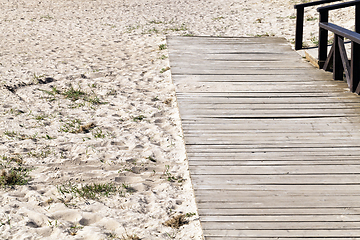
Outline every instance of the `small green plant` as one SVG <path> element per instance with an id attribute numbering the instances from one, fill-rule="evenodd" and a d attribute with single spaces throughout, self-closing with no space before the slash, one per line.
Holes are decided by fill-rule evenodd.
<path id="1" fill-rule="evenodd" d="M 165 67 L 167 68 L 162 68 L 160 72 L 161 73 L 163 73 L 171 69 L 169 68 L 171 67 Z"/>
<path id="2" fill-rule="evenodd" d="M 114 89 L 109 90 L 106 94 L 107 95 L 117 95 L 117 91 Z"/>
<path id="3" fill-rule="evenodd" d="M 11 112 L 9 113 L 13 114 L 17 116 L 23 113 L 26 113 L 23 111 L 18 109 L 14 109 L 12 108 L 8 111 L 6 111 L 6 113 Z"/>
<path id="4" fill-rule="evenodd" d="M 159 46 L 159 50 L 163 50 L 167 49 L 167 48 L 166 44 L 160 44 Z"/>
<path id="5" fill-rule="evenodd" d="M 54 97 L 58 94 L 60 94 L 60 93 L 59 89 L 58 91 L 56 87 L 52 87 L 51 90 L 51 91 L 46 90 L 42 89 L 38 89 L 41 91 L 48 94 L 49 95 L 51 95 L 48 98 L 49 101 L 53 101 L 57 98 Z"/>
<path id="6" fill-rule="evenodd" d="M 212 19 L 213 21 L 217 21 L 225 18 L 222 16 L 219 17 L 217 17 Z"/>
<path id="7" fill-rule="evenodd" d="M 83 229 L 83 226 L 74 225 L 69 228 L 71 229 L 68 229 L 68 233 L 73 236 L 77 235 L 77 232 L 82 229 Z"/>
<path id="8" fill-rule="evenodd" d="M 136 117 L 133 117 L 133 121 L 141 121 L 145 119 L 146 117 L 144 115 L 140 115 Z"/>
<path id="9" fill-rule="evenodd" d="M 173 233 L 171 234 L 167 232 L 166 231 L 166 235 L 171 239 L 175 239 L 176 235 L 176 233 Z"/>
<path id="10" fill-rule="evenodd" d="M 74 89 L 72 85 L 71 85 L 69 89 L 68 89 L 64 92 L 61 94 L 65 96 L 65 98 L 72 100 L 70 101 L 75 101 L 81 99 L 83 99 L 87 94 L 79 88 L 78 89 Z"/>
<path id="11" fill-rule="evenodd" d="M 41 78 L 45 77 L 45 75 L 38 75 L 35 73 L 33 73 L 33 79 L 37 84 Z"/>
<path id="12" fill-rule="evenodd" d="M 6 136 L 14 138 L 15 137 L 19 134 L 18 133 L 14 131 L 5 131 L 4 134 Z"/>
<path id="13" fill-rule="evenodd" d="M 305 19 L 308 21 L 314 21 L 318 19 L 318 18 L 311 16 L 309 16 Z"/>
<path id="14" fill-rule="evenodd" d="M 5 155 L 2 155 L 1 158 L 3 161 L 7 161 L 7 163 L 8 165 L 12 163 L 18 163 L 16 164 L 21 165 L 23 162 L 23 157 L 20 155 L 16 155 L 9 157 Z M 1 163 L 0 166 L 3 166 Z"/>
<path id="15" fill-rule="evenodd" d="M 302 45 L 303 48 L 308 48 L 309 46 L 309 44 L 305 42 L 303 42 Z"/>
<path id="16" fill-rule="evenodd" d="M 29 135 L 18 133 L 14 131 L 6 131 L 5 130 L 4 135 L 12 138 L 16 138 L 15 137 L 21 140 L 30 139 L 35 140 L 38 134 L 39 133 L 32 134 L 34 135 Z"/>
<path id="17" fill-rule="evenodd" d="M 264 33 L 266 34 L 257 34 L 253 36 L 255 37 L 268 37 L 271 35 L 268 33 Z"/>
<path id="18" fill-rule="evenodd" d="M 47 157 L 52 153 L 50 149 L 44 149 L 36 152 L 34 151 L 30 151 L 28 154 L 29 157 L 32 157 L 42 159 Z"/>
<path id="19" fill-rule="evenodd" d="M 311 42 L 316 46 L 320 45 L 319 44 L 318 38 L 314 36 L 314 37 L 311 38 Z"/>
<path id="20" fill-rule="evenodd" d="M 50 227 L 58 227 L 58 221 L 56 220 L 52 221 L 48 220 L 48 223 Z"/>
<path id="21" fill-rule="evenodd" d="M 164 22 L 160 21 L 153 20 L 148 23 L 152 24 L 161 24 Z"/>
<path id="22" fill-rule="evenodd" d="M 48 115 L 46 114 L 40 114 L 35 116 L 34 115 L 34 119 L 38 121 L 45 120 L 46 117 L 47 119 Z"/>
<path id="23" fill-rule="evenodd" d="M 261 18 L 257 18 L 255 21 L 255 23 L 262 23 L 263 21 L 263 19 Z"/>
<path id="24" fill-rule="evenodd" d="M 164 166 L 166 167 L 164 174 L 164 177 L 165 175 L 167 181 L 172 182 L 176 182 L 180 183 L 184 181 L 184 180 L 186 180 L 181 177 L 176 177 L 172 175 L 169 171 L 170 166 L 168 165 Z"/>
<path id="25" fill-rule="evenodd" d="M 103 134 L 102 130 L 99 128 L 95 128 L 93 132 L 92 133 L 95 138 L 105 138 L 105 134 Z"/>
<path id="26" fill-rule="evenodd" d="M 127 29 L 127 33 L 130 33 L 140 28 L 140 25 L 136 25 L 138 26 L 128 26 Z"/>
<path id="27" fill-rule="evenodd" d="M 157 160 L 151 156 L 150 156 L 146 158 L 152 162 L 157 162 Z"/>
<path id="28" fill-rule="evenodd" d="M 163 55 L 159 58 L 163 60 L 164 60 L 168 58 L 166 55 Z"/>
<path id="29" fill-rule="evenodd" d="M 194 212 L 188 212 L 190 213 L 186 213 L 185 216 L 185 217 L 189 218 L 196 215 L 196 213 Z"/>
<path id="30" fill-rule="evenodd" d="M 52 137 L 46 134 L 47 135 L 43 136 L 43 138 L 48 140 L 55 139 L 55 137 Z"/>
<path id="31" fill-rule="evenodd" d="M 183 24 L 179 27 L 177 27 L 168 29 L 166 30 L 177 31 L 184 31 L 188 30 L 185 24 Z"/>
<path id="32" fill-rule="evenodd" d="M 296 19 L 296 16 L 294 15 L 289 16 L 290 19 Z"/>
<path id="33" fill-rule="evenodd" d="M 126 192 L 130 193 L 134 193 L 136 190 L 128 184 L 123 183 L 122 186 L 126 191 Z"/>
<path id="34" fill-rule="evenodd" d="M 47 15 L 41 16 L 40 19 L 47 19 L 48 20 L 53 19 L 53 16 L 52 18 L 49 14 Z"/>
<path id="35" fill-rule="evenodd" d="M 80 130 L 81 125 L 81 121 L 78 119 L 73 119 L 75 120 L 71 120 L 67 122 L 66 122 L 60 127 L 59 132 L 74 133 L 78 133 Z"/>
<path id="36" fill-rule="evenodd" d="M 158 34 L 159 32 L 159 30 L 154 27 L 154 28 L 148 30 L 148 33 L 153 33 Z"/>
<path id="37" fill-rule="evenodd" d="M 104 24 L 104 26 L 110 26 L 112 28 L 116 28 L 116 25 L 112 24 Z"/>
<path id="38" fill-rule="evenodd" d="M 160 99 L 159 100 L 158 96 L 155 97 L 150 100 L 155 101 L 159 101 Z"/>

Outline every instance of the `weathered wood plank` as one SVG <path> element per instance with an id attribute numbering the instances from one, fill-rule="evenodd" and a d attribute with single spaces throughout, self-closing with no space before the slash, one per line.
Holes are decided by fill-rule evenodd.
<path id="1" fill-rule="evenodd" d="M 360 230 L 360 221 L 355 221 L 347 222 L 337 218 L 337 221 L 323 221 L 301 222 L 298 221 L 294 222 L 289 221 L 281 222 L 273 221 L 275 222 L 264 222 L 260 221 L 256 222 L 224 222 L 222 218 L 219 221 L 213 220 L 211 222 L 207 222 L 201 217 L 202 225 L 203 229 L 208 230 L 230 230 L 234 229 L 239 230 L 299 230 L 303 229 L 322 230 L 340 230 L 338 229 L 347 230 Z"/>
<path id="2" fill-rule="evenodd" d="M 324 237 L 318 238 L 316 237 L 312 237 L 311 240 L 355 240 L 358 238 L 354 237 Z M 298 240 L 302 238 L 300 237 L 294 237 L 296 238 L 288 237 L 266 237 L 266 239 L 273 240 Z M 219 236 L 205 236 L 205 240 L 223 240 L 224 238 L 223 236 L 217 237 Z M 226 239 L 231 240 L 237 239 L 241 239 L 241 237 L 235 236 L 226 236 Z M 249 237 L 247 236 L 242 238 L 249 239 L 263 239 L 265 238 L 254 237 Z"/>
<path id="3" fill-rule="evenodd" d="M 207 208 L 209 209 L 203 208 L 199 209 L 199 213 L 203 216 L 283 216 L 281 215 L 290 216 L 299 216 L 308 215 L 312 216 L 319 215 L 333 216 L 344 215 L 348 216 L 349 215 L 360 215 L 360 208 L 323 208 L 319 208 L 266 208 L 260 209 L 262 208 L 256 208 L 252 209 L 248 208 L 240 209 L 242 208 L 234 209 L 219 209 Z"/>
<path id="4" fill-rule="evenodd" d="M 293 175 L 284 174 L 276 175 L 237 175 L 233 176 L 221 175 L 202 175 L 192 174 L 192 178 L 194 183 L 214 184 L 219 185 L 235 184 L 240 185 L 302 185 L 306 184 L 313 185 L 325 184 L 332 185 L 345 184 L 358 185 L 360 182 L 360 176 L 352 174 L 329 174 L 319 175 L 315 174 Z M 323 176 L 326 175 L 326 178 Z"/>
<path id="5" fill-rule="evenodd" d="M 308 83 L 315 84 L 318 82 L 324 82 L 324 74 L 319 74 L 319 72 L 315 72 L 315 74 L 311 76 L 306 76 L 294 74 L 292 75 L 286 73 L 286 78 L 282 78 L 271 75 L 266 74 L 262 75 L 257 74 L 251 75 L 238 75 L 240 74 L 232 75 L 225 75 L 227 74 L 219 75 L 212 75 L 208 74 L 202 75 L 172 75 L 172 78 L 175 83 L 188 82 L 219 82 L 223 83 L 228 82 L 244 82 L 248 84 L 255 82 L 268 82 L 279 83 L 279 82 L 291 84 L 293 82 L 303 82 L 304 84 Z M 331 83 L 326 81 L 328 85 L 329 84 L 337 84 L 344 85 L 344 82 L 339 81 Z"/>
<path id="6" fill-rule="evenodd" d="M 313 229 L 307 230 L 262 230 L 207 230 L 205 236 L 227 236 L 232 237 L 245 238 L 245 239 L 249 237 L 254 238 L 268 238 L 275 237 L 279 238 L 284 237 L 284 238 L 291 237 L 295 237 L 302 238 L 306 239 L 316 237 L 345 237 L 360 238 L 360 230 L 355 229 L 346 231 L 341 229 L 333 230 L 318 230 L 314 231 Z"/>
<path id="7" fill-rule="evenodd" d="M 250 160 L 252 161 L 238 159 L 234 160 L 230 160 L 222 158 L 220 159 L 213 159 L 205 158 L 193 157 L 191 162 L 189 162 L 190 169 L 197 166 L 205 166 L 203 165 L 212 166 L 224 166 L 222 167 L 231 166 L 275 166 L 304 165 L 313 165 L 317 167 L 321 167 L 318 165 L 360 165 L 360 161 L 358 160 L 358 156 L 353 156 L 352 160 L 341 158 L 341 160 L 337 160 L 339 159 L 338 155 L 336 158 L 329 159 L 328 157 L 321 159 L 317 156 L 312 158 L 315 160 L 307 159 L 301 159 L 289 161 L 283 160 L 270 160 L 266 161 L 262 160 Z"/>
<path id="8" fill-rule="evenodd" d="M 225 166 L 227 167 L 219 166 L 197 166 L 192 168 L 192 174 L 211 175 L 267 175 L 290 174 L 294 175 L 311 174 L 356 174 L 360 172 L 360 165 L 326 165 L 319 167 L 315 165 L 304 165 L 300 166 Z"/>

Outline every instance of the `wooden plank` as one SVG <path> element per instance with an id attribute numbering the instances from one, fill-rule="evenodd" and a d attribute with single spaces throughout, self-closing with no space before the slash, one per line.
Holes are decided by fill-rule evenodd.
<path id="1" fill-rule="evenodd" d="M 319 160 L 318 157 L 313 157 L 314 160 L 304 159 L 288 161 L 284 160 L 270 160 L 266 161 L 260 160 L 250 160 L 252 161 L 238 159 L 234 160 L 222 159 L 224 158 L 218 159 L 211 159 L 205 158 L 193 157 L 191 162 L 189 162 L 190 169 L 193 169 L 193 167 L 206 165 L 209 166 L 274 166 L 305 165 L 314 165 L 318 166 L 327 165 L 360 165 L 360 160 L 359 162 L 357 156 L 352 158 L 355 160 L 344 160 L 344 158 L 340 158 L 342 159 L 338 161 L 338 157 L 332 160 L 327 157 Z"/>
<path id="2" fill-rule="evenodd" d="M 317 231 L 311 230 L 207 230 L 205 236 L 222 236 L 244 238 L 271 238 L 271 237 L 275 238 L 284 237 L 284 238 L 293 237 L 303 238 L 305 239 L 317 237 L 345 237 L 360 238 L 360 230 L 355 229 L 347 231 L 339 229 L 335 230 L 315 230 Z"/>
<path id="3" fill-rule="evenodd" d="M 182 68 L 187 64 L 191 64 L 191 68 L 202 69 L 206 68 L 207 70 L 210 66 L 211 69 L 221 69 L 225 70 L 229 69 L 230 70 L 239 68 L 243 69 L 244 68 L 270 68 L 270 69 L 274 68 L 279 69 L 283 68 L 287 69 L 292 68 L 305 69 L 309 69 L 306 65 L 304 66 L 303 62 L 293 61 L 282 62 L 272 61 L 244 61 L 240 62 L 232 61 L 218 61 L 204 60 L 200 60 L 194 57 L 194 62 L 188 63 L 189 59 L 183 62 L 178 59 L 177 63 L 171 65 L 171 68 Z"/>
<path id="4" fill-rule="evenodd" d="M 315 72 L 315 74 L 311 76 L 304 77 L 304 75 L 290 74 L 286 74 L 286 78 L 282 78 L 271 75 L 264 74 L 264 75 L 257 74 L 251 75 L 238 75 L 240 74 L 232 75 L 225 75 L 227 74 L 219 75 L 212 75 L 208 74 L 202 75 L 172 75 L 172 78 L 175 83 L 186 82 L 222 82 L 220 83 L 229 82 L 244 82 L 249 84 L 253 82 L 271 82 L 276 83 L 281 82 L 290 84 L 293 82 L 299 82 L 316 84 L 316 82 L 324 82 L 324 74 L 325 75 L 330 75 L 329 73 L 323 74 L 319 74 L 319 72 Z M 333 82 L 325 81 L 328 84 L 340 84 L 344 85 L 344 82 L 337 81 Z"/>
<path id="5" fill-rule="evenodd" d="M 354 237 L 323 237 L 319 238 L 315 237 L 312 237 L 311 240 L 354 240 L 358 239 Z M 298 240 L 302 238 L 300 237 L 293 238 L 289 237 L 267 237 L 264 239 L 277 240 Z M 223 240 L 224 238 L 224 236 L 206 236 L 205 234 L 205 240 Z M 236 239 L 240 239 L 240 237 L 236 236 L 226 236 L 226 239 L 231 240 Z M 263 239 L 265 238 L 254 237 L 250 237 L 246 236 L 245 239 Z"/>
<path id="6" fill-rule="evenodd" d="M 201 221 L 205 223 L 206 222 L 228 222 L 235 223 L 235 222 L 239 223 L 244 222 L 242 223 L 259 222 L 276 222 L 274 223 L 283 222 L 293 222 L 294 218 L 293 215 L 262 215 L 252 216 L 246 215 L 248 216 L 205 216 L 201 217 Z M 324 222 L 322 223 L 331 222 L 344 222 L 342 223 L 351 222 L 357 222 L 357 225 L 360 229 L 360 215 L 344 215 L 341 214 L 337 215 L 299 215 L 295 217 L 295 222 L 308 222 L 306 223 L 314 222 L 312 223 L 319 222 Z"/>
<path id="7" fill-rule="evenodd" d="M 201 145 L 187 145 L 187 149 L 191 150 L 191 152 L 196 153 L 252 153 L 256 152 L 269 153 L 299 153 L 306 154 L 304 153 L 317 154 L 322 154 L 329 155 L 335 153 L 340 153 L 340 154 L 345 152 L 349 155 L 356 155 L 360 154 L 360 147 L 354 144 L 354 146 L 347 146 L 341 147 L 343 146 L 313 147 L 301 147 L 283 146 L 285 145 L 279 146 L 274 146 L 252 145 L 242 144 L 234 145 L 226 144 L 222 145 L 218 144 L 214 144 L 210 145 L 203 144 Z"/>
<path id="8" fill-rule="evenodd" d="M 180 111 L 180 115 L 194 116 L 198 117 L 207 116 L 213 117 L 222 116 L 244 116 L 242 115 L 251 116 L 255 116 L 259 115 L 264 116 L 270 116 L 281 115 L 285 116 L 289 115 L 296 116 L 306 116 L 310 115 L 319 116 L 327 115 L 325 116 L 340 115 L 354 115 L 356 116 L 360 113 L 359 109 L 355 108 L 350 109 L 344 108 L 333 108 L 329 109 L 327 108 L 311 109 L 313 108 L 305 109 L 300 108 L 288 109 L 284 109 L 280 108 L 272 109 L 254 108 L 252 109 L 232 108 L 223 108 L 219 107 L 207 108 L 203 108 L 199 109 L 183 107 Z"/>
<path id="9" fill-rule="evenodd" d="M 229 175 L 227 176 L 236 175 L 267 175 L 290 174 L 294 175 L 311 174 L 356 174 L 360 172 L 360 165 L 324 165 L 318 166 L 314 165 L 290 166 L 235 166 L 227 165 L 226 167 L 222 166 L 197 166 L 192 169 L 192 174 L 211 175 Z"/>
<path id="10" fill-rule="evenodd" d="M 307 68 L 302 69 L 294 68 L 296 69 L 288 68 L 285 65 L 281 68 L 264 68 L 258 67 L 248 68 L 239 66 L 231 69 L 222 69 L 219 67 L 217 68 L 207 69 L 205 65 L 203 68 L 193 68 L 190 66 L 178 67 L 174 66 L 176 67 L 171 67 L 171 73 L 174 75 L 200 75 L 204 74 L 209 75 L 262 75 L 272 75 L 275 77 L 277 77 L 289 75 L 302 74 L 305 69 L 308 71 Z M 238 72 L 241 71 L 241 74 Z"/>
<path id="11" fill-rule="evenodd" d="M 322 230 L 336 230 L 340 229 L 345 230 L 356 230 L 360 229 L 360 221 L 355 221 L 349 222 L 341 221 L 341 219 L 337 219 L 337 221 L 329 221 L 327 217 L 327 221 L 316 221 L 316 220 L 308 222 L 294 221 L 290 221 L 280 222 L 276 221 L 272 222 L 261 222 L 263 221 L 255 222 L 224 222 L 221 218 L 219 221 L 213 220 L 211 222 L 207 222 L 201 217 L 202 225 L 203 229 L 208 230 L 230 230 L 234 229 L 239 230 L 299 230 L 303 229 Z"/>
<path id="12" fill-rule="evenodd" d="M 306 185 L 304 184 L 313 185 L 320 185 L 318 184 L 327 185 L 336 185 L 341 184 L 358 185 L 360 182 L 360 178 L 359 174 L 329 174 L 319 175 L 315 174 L 293 175 L 288 174 L 272 175 L 252 175 L 254 176 L 242 175 L 229 176 L 223 175 L 200 175 L 192 174 L 192 178 L 194 183 L 201 183 L 221 185 L 229 185 L 227 184 L 238 185 Z"/>
<path id="13" fill-rule="evenodd" d="M 261 208 L 256 208 L 252 209 L 248 208 L 240 209 L 242 208 L 234 209 L 216 209 L 208 208 L 210 209 L 203 208 L 199 209 L 199 213 L 203 216 L 280 216 L 284 215 L 289 216 L 299 216 L 308 215 L 312 216 L 321 215 L 331 216 L 346 215 L 346 216 L 353 215 L 360 215 L 360 208 L 323 208 L 319 208 Z"/>
<path id="14" fill-rule="evenodd" d="M 240 187 L 237 189 L 220 189 L 200 188 L 195 191 L 196 195 L 205 199 L 209 198 L 213 195 L 221 196 L 226 197 L 226 201 L 230 201 L 236 197 L 239 197 L 239 199 L 253 197 L 264 197 L 281 196 L 290 198 L 295 197 L 301 198 L 304 196 L 304 192 L 306 192 L 307 196 L 311 195 L 312 197 L 337 196 L 351 196 L 355 198 L 360 196 L 359 191 L 359 185 L 348 187 L 347 185 L 334 185 L 328 186 L 324 185 L 320 186 L 306 185 L 301 185 L 296 187 L 289 185 L 257 185 L 255 186 Z M 213 199 L 216 200 L 216 197 Z"/>
<path id="15" fill-rule="evenodd" d="M 195 98 L 195 99 L 204 97 L 209 98 L 219 99 L 223 98 L 232 100 L 238 98 L 280 98 L 284 100 L 298 98 L 308 98 L 312 99 L 319 98 L 324 98 L 320 100 L 326 100 L 331 97 L 336 98 L 344 98 L 349 99 L 354 98 L 358 99 L 359 98 L 352 94 L 346 95 L 343 91 L 335 92 L 326 92 L 313 90 L 313 91 L 294 92 L 294 91 L 273 92 L 269 92 L 265 90 L 266 91 L 256 91 L 258 92 L 250 91 L 224 92 L 223 93 L 211 92 L 201 92 L 181 93 L 177 93 L 177 99 L 186 98 Z"/>

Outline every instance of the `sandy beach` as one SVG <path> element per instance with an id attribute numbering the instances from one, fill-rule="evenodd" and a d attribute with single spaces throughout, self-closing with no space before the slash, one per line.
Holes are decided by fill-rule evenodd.
<path id="1" fill-rule="evenodd" d="M 0 0 L 0 186 L 0 239 L 184 239 L 203 239 L 191 182 L 175 92 L 171 77 L 166 40 L 167 35 L 200 36 L 285 37 L 293 46 L 295 27 L 295 12 L 293 5 L 302 1 L 282 0 L 202 0 L 146 0 L 32 0 L 16 1 Z M 315 8 L 307 9 L 304 36 L 305 42 L 309 47 L 317 43 L 318 16 Z M 353 8 L 331 12 L 329 20 L 348 28 L 353 28 Z"/>

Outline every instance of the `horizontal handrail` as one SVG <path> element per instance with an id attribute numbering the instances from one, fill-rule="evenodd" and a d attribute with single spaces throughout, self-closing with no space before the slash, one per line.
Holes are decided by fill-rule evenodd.
<path id="1" fill-rule="evenodd" d="M 338 35 L 346 38 L 350 40 L 359 44 L 360 44 L 360 33 L 357 33 L 339 26 L 331 23 L 321 23 L 320 21 L 319 26 L 322 28 L 332 32 Z"/>
<path id="2" fill-rule="evenodd" d="M 320 12 L 323 11 L 328 11 L 337 9 L 344 8 L 352 6 L 354 6 L 360 2 L 359 0 L 357 0 L 353 1 L 347 2 L 335 4 L 327 6 L 320 7 L 316 10 Z"/>
<path id="3" fill-rule="evenodd" d="M 302 49 L 303 28 L 304 20 L 304 8 L 307 7 L 314 6 L 339 1 L 341 0 L 319 0 L 321 1 L 317 1 L 306 3 L 294 5 L 294 8 L 297 9 L 296 24 L 295 43 L 295 50 L 299 50 Z"/>
<path id="4" fill-rule="evenodd" d="M 323 4 L 330 3 L 338 1 L 341 1 L 339 0 L 320 0 L 322 1 L 317 1 L 305 3 L 294 5 L 294 7 L 295 9 L 307 7 L 319 5 Z"/>

